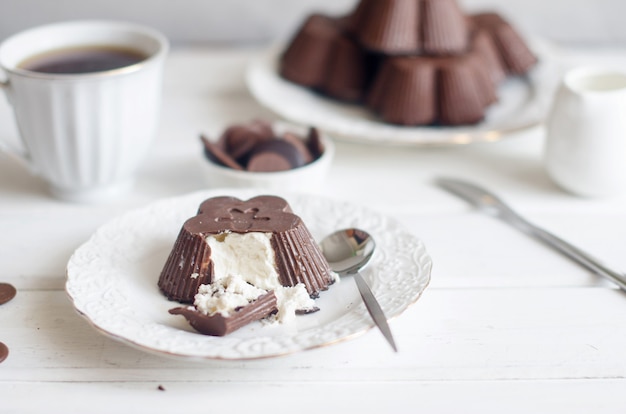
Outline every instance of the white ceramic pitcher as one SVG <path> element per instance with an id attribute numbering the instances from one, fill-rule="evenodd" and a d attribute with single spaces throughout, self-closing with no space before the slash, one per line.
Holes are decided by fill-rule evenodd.
<path id="1" fill-rule="evenodd" d="M 572 70 L 566 73 L 555 97 L 552 110 L 547 120 L 546 131 L 545 159 L 547 172 L 554 181 L 563 188 L 580 196 L 593 197 L 626 194 L 626 72 L 604 68 L 583 67 Z"/>

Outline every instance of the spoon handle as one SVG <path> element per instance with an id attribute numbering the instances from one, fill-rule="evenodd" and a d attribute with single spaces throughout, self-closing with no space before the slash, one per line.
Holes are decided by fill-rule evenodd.
<path id="1" fill-rule="evenodd" d="M 385 315 L 383 311 L 367 283 L 359 272 L 353 273 L 353 274 L 353 275 L 361 296 L 368 311 L 375 323 L 395 352 L 397 352 L 397 348 Z"/>

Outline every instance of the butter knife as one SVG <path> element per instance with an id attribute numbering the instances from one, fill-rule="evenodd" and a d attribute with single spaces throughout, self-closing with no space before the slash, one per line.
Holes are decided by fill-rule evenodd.
<path id="1" fill-rule="evenodd" d="M 547 231 L 533 224 L 521 216 L 497 196 L 489 191 L 474 184 L 466 181 L 452 178 L 441 177 L 436 179 L 435 183 L 440 187 L 467 201 L 481 211 L 496 217 L 509 224 L 528 235 L 542 242 L 568 257 L 584 267 L 613 282 L 626 292 L 626 275 L 611 269 L 592 256 L 577 247 Z"/>

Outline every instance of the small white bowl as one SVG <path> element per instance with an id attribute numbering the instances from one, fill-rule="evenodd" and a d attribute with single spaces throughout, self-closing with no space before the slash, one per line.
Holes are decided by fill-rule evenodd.
<path id="1" fill-rule="evenodd" d="M 326 134 L 318 130 L 325 151 L 319 158 L 304 166 L 285 171 L 273 172 L 255 172 L 236 170 L 217 164 L 209 159 L 201 152 L 203 169 L 207 185 L 211 188 L 239 188 L 246 187 L 271 190 L 276 190 L 308 192 L 316 192 L 321 190 L 334 156 L 334 145 L 331 138 Z M 287 131 L 305 137 L 309 128 L 278 122 L 271 124 L 278 136 Z"/>

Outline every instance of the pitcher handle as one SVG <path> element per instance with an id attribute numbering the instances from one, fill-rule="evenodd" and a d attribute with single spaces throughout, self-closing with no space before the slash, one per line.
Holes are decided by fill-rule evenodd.
<path id="1" fill-rule="evenodd" d="M 0 151 L 1 151 L 14 158 L 21 163 L 32 169 L 31 157 L 26 147 L 20 136 L 19 138 L 22 144 L 21 149 L 15 142 L 11 142 L 4 136 L 0 135 Z M 11 106 L 12 102 L 10 88 L 10 84 L 8 80 L 0 80 L 0 89 L 4 91 L 5 97 Z"/>

